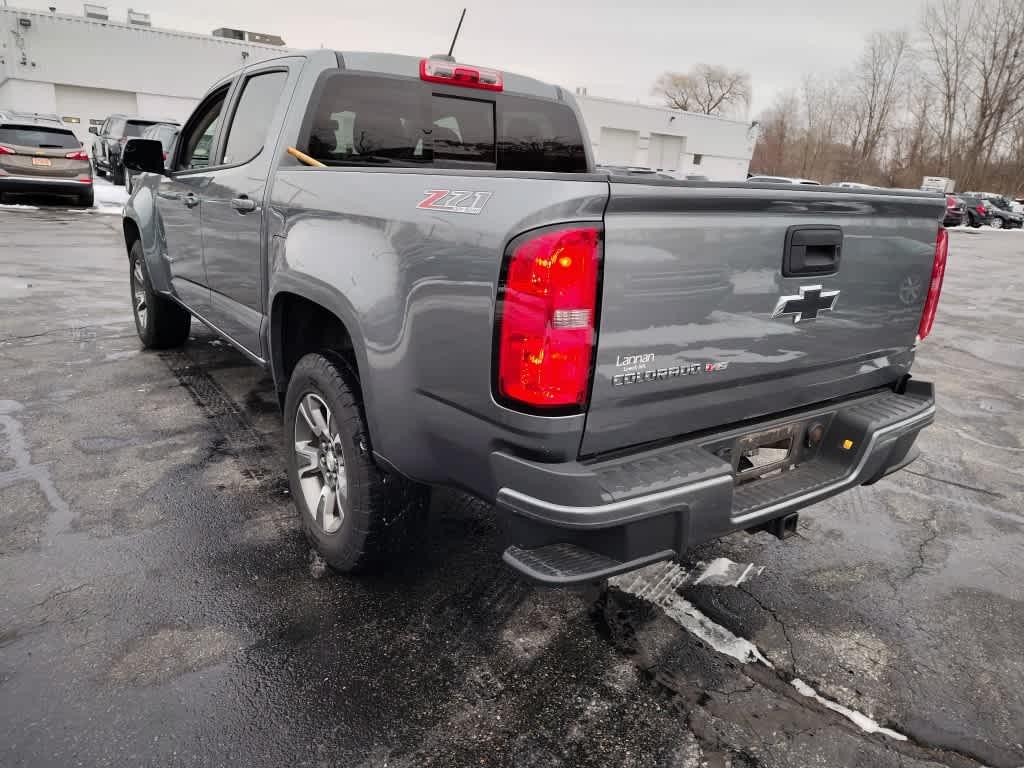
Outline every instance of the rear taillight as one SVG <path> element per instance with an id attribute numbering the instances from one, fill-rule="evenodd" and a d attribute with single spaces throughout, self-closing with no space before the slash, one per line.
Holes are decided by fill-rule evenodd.
<path id="1" fill-rule="evenodd" d="M 0 145 L 0 155 L 12 155 L 17 153 L 14 150 L 8 147 Z"/>
<path id="2" fill-rule="evenodd" d="M 86 152 L 82 150 L 78 150 L 78 151 L 67 153 L 64 158 L 75 160 L 89 160 L 88 156 Z"/>
<path id="3" fill-rule="evenodd" d="M 496 392 L 500 399 L 537 408 L 583 408 L 588 399 L 595 335 L 601 235 L 599 228 L 588 226 L 549 230 L 521 237 L 512 243 L 499 293 L 498 314 Z"/>
<path id="4" fill-rule="evenodd" d="M 980 205 L 977 205 L 975 210 L 982 216 L 986 215 L 987 211 L 987 210 L 984 205 L 978 204 Z"/>
<path id="5" fill-rule="evenodd" d="M 948 231 L 940 226 L 937 236 L 932 273 L 928 291 L 923 310 L 918 332 L 918 340 L 922 340 L 929 335 L 933 327 L 948 257 Z"/>
<path id="6" fill-rule="evenodd" d="M 476 67 L 459 64 L 442 59 L 422 59 L 420 65 L 420 76 L 423 81 L 499 92 L 503 90 L 503 81 L 502 74 L 496 70 Z"/>
<path id="7" fill-rule="evenodd" d="M 163 153 L 162 151 L 162 158 L 165 162 L 168 158 L 168 154 L 165 150 Z"/>
<path id="8" fill-rule="evenodd" d="M 946 201 L 946 207 L 949 209 L 956 207 L 956 200 L 951 196 L 947 196 Z"/>

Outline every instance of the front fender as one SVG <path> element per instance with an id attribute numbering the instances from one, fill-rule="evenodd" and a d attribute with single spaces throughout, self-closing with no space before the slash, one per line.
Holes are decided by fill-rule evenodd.
<path id="1" fill-rule="evenodd" d="M 155 291 L 169 293 L 172 291 L 169 263 L 166 257 L 166 245 L 162 223 L 156 203 L 155 185 L 159 183 L 159 179 L 148 175 L 136 177 L 134 192 L 124 206 L 123 219 L 125 226 L 126 246 L 128 246 L 128 221 L 132 222 L 139 233 L 151 283 Z"/>

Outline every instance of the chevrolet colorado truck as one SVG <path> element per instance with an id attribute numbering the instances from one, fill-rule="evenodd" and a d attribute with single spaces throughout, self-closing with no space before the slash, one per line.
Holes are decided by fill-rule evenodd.
<path id="1" fill-rule="evenodd" d="M 933 326 L 947 255 L 943 196 L 922 192 L 656 179 L 596 170 L 589 139 L 572 96 L 555 85 L 441 58 L 317 50 L 253 64 L 215 84 L 184 126 L 166 167 L 159 142 L 134 139 L 125 147 L 124 164 L 140 174 L 122 219 L 135 319 L 144 346 L 159 349 L 185 344 L 194 316 L 271 374 L 282 406 L 290 486 L 308 538 L 331 566 L 344 572 L 379 560 L 433 485 L 455 486 L 495 505 L 507 564 L 542 583 L 563 584 L 598 579 L 682 554 L 687 548 L 737 530 L 767 528 L 780 536 L 793 529 L 796 510 L 858 485 L 871 484 L 912 461 L 917 434 L 935 418 L 933 386 L 909 375 L 916 350 Z"/>

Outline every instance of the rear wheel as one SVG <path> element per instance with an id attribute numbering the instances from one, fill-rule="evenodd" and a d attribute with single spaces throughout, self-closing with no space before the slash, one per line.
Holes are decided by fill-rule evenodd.
<path id="1" fill-rule="evenodd" d="M 998 217 L 994 217 L 991 223 L 991 228 L 999 229 L 1003 228 L 1004 223 L 1002 219 Z"/>
<path id="2" fill-rule="evenodd" d="M 111 180 L 114 185 L 125 185 L 125 170 L 123 166 L 119 164 L 114 167 L 111 173 Z"/>
<path id="3" fill-rule="evenodd" d="M 130 283 L 133 311 L 138 334 L 145 347 L 155 349 L 164 349 L 179 346 L 187 340 L 190 328 L 191 316 L 187 311 L 171 300 L 155 292 L 151 284 L 140 240 L 136 240 L 132 245 L 130 252 Z"/>
<path id="4" fill-rule="evenodd" d="M 77 206 L 91 208 L 94 204 L 94 191 L 90 186 L 90 189 L 79 194 L 77 198 Z"/>
<path id="5" fill-rule="evenodd" d="M 288 386 L 284 409 L 289 483 L 308 540 L 330 566 L 343 573 L 371 565 L 385 553 L 409 542 L 411 533 L 425 517 L 428 495 L 426 488 L 381 470 L 373 460 L 358 381 L 350 368 L 340 359 L 314 353 L 305 355 L 295 367 Z"/>

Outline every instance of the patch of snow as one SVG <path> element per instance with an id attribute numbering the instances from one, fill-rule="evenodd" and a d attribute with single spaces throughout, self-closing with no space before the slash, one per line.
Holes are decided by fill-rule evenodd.
<path id="1" fill-rule="evenodd" d="M 0 204 L 0 209 L 10 209 L 33 210 L 39 210 L 38 206 L 27 205 L 17 204 Z"/>
<path id="2" fill-rule="evenodd" d="M 869 717 L 823 697 L 808 685 L 798 678 L 794 678 L 791 682 L 798 692 L 805 697 L 812 698 L 829 709 L 838 713 L 852 722 L 867 733 L 880 733 L 896 740 L 906 741 L 907 737 L 899 732 L 883 727 Z"/>
<path id="3" fill-rule="evenodd" d="M 94 207 L 101 214 L 122 214 L 124 205 L 130 197 L 124 187 L 114 185 L 108 180 L 101 178 L 94 178 Z"/>
<path id="4" fill-rule="evenodd" d="M 609 584 L 660 607 L 669 618 L 714 650 L 744 663 L 760 663 L 773 670 L 775 666 L 763 655 L 755 644 L 713 621 L 679 594 L 678 589 L 688 583 L 722 586 L 737 586 L 752 575 L 761 574 L 763 566 L 738 564 L 726 558 L 717 558 L 704 566 L 699 576 L 695 578 L 676 563 L 658 563 L 631 573 L 609 579 Z M 790 681 L 798 692 L 846 718 L 867 733 L 879 733 L 895 740 L 906 741 L 907 737 L 899 732 L 883 727 L 870 717 L 824 697 L 799 678 Z"/>
<path id="5" fill-rule="evenodd" d="M 738 587 L 745 581 L 749 580 L 763 572 L 765 566 L 756 566 L 751 563 L 747 564 L 737 563 L 725 557 L 719 557 L 706 564 L 700 563 L 703 568 L 699 575 L 692 580 L 691 584 L 704 584 L 708 586 L 731 586 Z"/>

